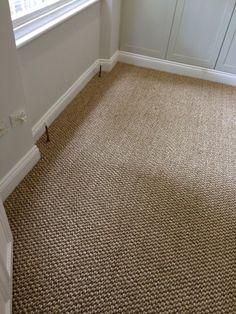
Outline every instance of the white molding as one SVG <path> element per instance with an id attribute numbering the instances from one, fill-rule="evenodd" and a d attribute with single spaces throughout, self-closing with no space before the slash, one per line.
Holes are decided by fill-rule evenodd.
<path id="1" fill-rule="evenodd" d="M 17 186 L 40 159 L 40 153 L 38 148 L 34 145 L 24 157 L 13 167 L 10 171 L 0 182 L 0 196 L 3 201 L 7 200 L 6 199 L 13 191 Z"/>
<path id="2" fill-rule="evenodd" d="M 99 59 L 100 66 L 101 64 L 102 66 L 102 70 L 106 72 L 110 72 L 114 67 L 117 63 L 119 58 L 120 52 L 118 51 L 116 51 L 114 55 L 109 59 Z"/>
<path id="3" fill-rule="evenodd" d="M 236 74 L 227 73 L 215 70 L 200 67 L 191 65 L 184 64 L 166 60 L 145 56 L 127 52 L 120 51 L 118 61 L 125 63 L 139 66 L 143 67 L 157 70 L 191 77 L 206 80 L 212 81 L 229 85 L 236 86 Z"/>
<path id="4" fill-rule="evenodd" d="M 43 116 L 33 127 L 32 131 L 35 142 L 41 137 L 45 130 L 45 125 L 50 126 L 51 124 L 67 106 L 76 96 L 86 85 L 93 77 L 98 71 L 99 69 L 99 62 L 97 59 L 89 68 L 89 69 L 84 72 L 76 81 L 58 100 Z"/>

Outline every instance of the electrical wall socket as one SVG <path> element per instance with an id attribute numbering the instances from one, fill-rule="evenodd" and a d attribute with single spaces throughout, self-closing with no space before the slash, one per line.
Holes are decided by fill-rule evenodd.
<path id="1" fill-rule="evenodd" d="M 13 128 L 21 124 L 26 122 L 27 120 L 27 115 L 25 111 L 23 110 L 19 110 L 21 111 L 18 111 L 9 116 L 10 119 L 12 128 Z"/>

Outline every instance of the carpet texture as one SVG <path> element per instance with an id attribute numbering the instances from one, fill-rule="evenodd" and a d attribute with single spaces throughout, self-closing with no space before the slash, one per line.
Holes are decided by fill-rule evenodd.
<path id="1" fill-rule="evenodd" d="M 5 203 L 14 237 L 14 313 L 50 314 L 65 313 L 236 313 L 236 88 L 122 64 L 118 64 L 111 73 L 103 74 L 102 78 L 95 77 L 50 127 L 51 143 L 45 143 L 45 137 L 41 138 L 38 145 L 42 154 L 42 159 Z"/>

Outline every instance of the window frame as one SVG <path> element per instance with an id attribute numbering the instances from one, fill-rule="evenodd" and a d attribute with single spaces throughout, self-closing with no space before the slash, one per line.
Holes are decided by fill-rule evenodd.
<path id="1" fill-rule="evenodd" d="M 58 0 L 58 1 L 50 5 L 47 5 L 40 9 L 38 9 L 14 19 L 12 19 L 13 25 L 14 28 L 18 27 L 23 24 L 30 22 L 30 21 L 39 17 L 65 4 L 71 2 L 75 1 L 73 0 Z"/>
<path id="2" fill-rule="evenodd" d="M 53 28 L 57 25 L 63 22 L 83 10 L 96 3 L 101 0 L 59 0 L 59 1 L 46 7 L 40 9 L 25 15 L 19 18 L 12 20 L 16 44 L 16 47 L 19 48 Z"/>

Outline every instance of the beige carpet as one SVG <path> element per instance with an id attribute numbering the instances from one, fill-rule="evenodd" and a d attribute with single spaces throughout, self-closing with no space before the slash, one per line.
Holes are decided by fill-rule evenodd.
<path id="1" fill-rule="evenodd" d="M 38 144 L 43 158 L 8 200 L 6 206 L 15 241 L 14 260 L 14 313 L 50 314 L 63 313 L 236 313 L 236 89 L 218 84 L 158 72 L 122 64 L 118 64 L 114 70 L 100 79 L 96 76 L 50 128 L 51 143 L 46 144 L 43 137 Z"/>

